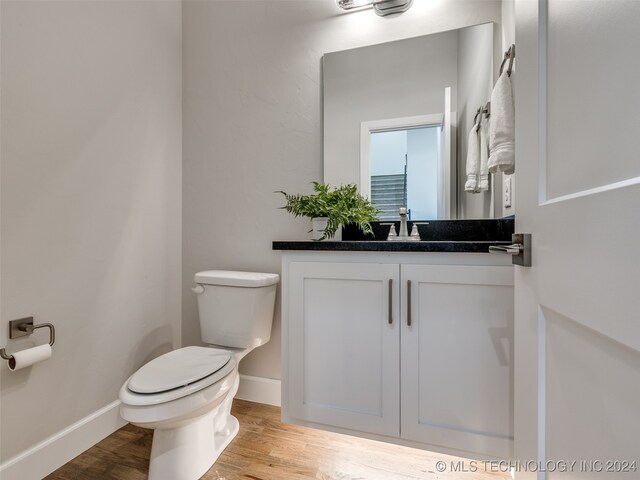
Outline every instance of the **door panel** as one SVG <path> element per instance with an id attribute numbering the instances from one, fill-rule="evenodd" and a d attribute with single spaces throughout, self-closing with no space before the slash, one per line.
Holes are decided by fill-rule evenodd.
<path id="1" fill-rule="evenodd" d="M 640 166 L 633 132 L 638 131 L 640 96 L 637 86 L 640 75 L 640 64 L 628 60 L 637 56 L 639 13 L 637 1 L 603 1 L 583 2 L 554 0 L 535 2 L 522 1 L 516 4 L 518 63 L 515 86 L 518 193 L 517 231 L 533 233 L 532 268 L 516 267 L 515 308 L 515 452 L 518 460 L 529 462 L 579 461 L 640 461 L 636 435 L 640 428 L 640 409 L 631 407 L 638 404 L 638 359 L 640 348 L 639 294 L 640 251 L 635 243 L 640 233 Z M 579 465 L 570 473 L 516 471 L 516 479 L 592 478 Z M 596 478 L 608 478 L 609 473 L 600 473 Z"/>
<path id="2" fill-rule="evenodd" d="M 640 176 L 640 163 L 637 152 L 638 144 L 635 135 L 616 133 L 640 131 L 640 96 L 636 93 L 640 80 L 640 69 L 629 66 L 631 58 L 637 58 L 636 50 L 640 43 L 640 29 L 637 22 L 640 17 L 640 1 L 617 1 L 549 0 L 548 5 L 548 44 L 546 65 L 548 74 L 547 129 L 548 144 L 547 167 L 547 200 Z M 629 49 L 633 45 L 633 54 Z"/>
<path id="3" fill-rule="evenodd" d="M 399 368 L 398 283 L 399 265 L 293 262 L 290 267 L 289 403 L 291 416 L 302 420 L 386 435 L 398 436 L 399 419 Z M 389 307 L 389 288 L 393 289 L 391 311 Z"/>
<path id="4" fill-rule="evenodd" d="M 402 361 L 401 370 L 402 438 L 483 456 L 507 458 L 511 455 L 512 426 L 512 337 L 513 315 L 513 267 L 432 266 L 402 265 L 401 270 L 403 307 L 408 298 L 408 288 L 411 289 L 411 327 L 407 323 L 407 308 L 403 308 L 403 323 L 401 337 Z"/>
<path id="5" fill-rule="evenodd" d="M 552 311 L 542 310 L 545 321 L 545 361 L 546 419 L 545 423 L 547 456 L 550 460 L 565 459 L 585 461 L 578 469 L 594 469 L 593 476 L 599 478 L 622 478 L 629 476 L 636 478 L 640 475 L 639 471 L 618 471 L 614 461 L 637 458 L 640 447 L 637 440 L 638 425 L 628 421 L 636 416 L 640 397 L 640 352 L 629 348 Z M 576 441 L 576 437 L 596 439 L 603 435 L 609 437 L 606 443 Z M 548 479 L 565 478 L 558 474 L 549 473 Z M 599 468 L 611 468 L 610 472 L 597 472 Z M 585 386 L 593 393 L 585 395 Z M 632 442 L 626 440 L 634 435 L 636 440 Z M 589 472 L 585 470 L 584 477 L 589 478 Z"/>

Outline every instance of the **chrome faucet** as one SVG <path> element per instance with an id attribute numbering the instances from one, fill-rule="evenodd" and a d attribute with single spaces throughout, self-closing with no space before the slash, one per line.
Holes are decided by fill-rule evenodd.
<path id="1" fill-rule="evenodd" d="M 404 207 L 399 208 L 400 221 L 401 221 L 400 225 L 400 229 L 398 235 L 398 239 L 406 240 L 409 236 L 407 222 L 407 209 Z"/>
<path id="2" fill-rule="evenodd" d="M 396 233 L 395 224 L 393 223 L 386 223 L 381 225 L 389 225 L 390 227 L 389 233 L 387 239 L 389 241 L 420 241 L 420 236 L 418 230 L 417 223 L 414 223 L 411 234 L 409 234 L 407 220 L 407 208 L 399 208 L 400 220 L 400 229 L 399 233 Z"/>

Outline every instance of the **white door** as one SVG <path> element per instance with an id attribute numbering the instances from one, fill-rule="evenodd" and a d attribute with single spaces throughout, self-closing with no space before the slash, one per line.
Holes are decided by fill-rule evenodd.
<path id="1" fill-rule="evenodd" d="M 401 265 L 402 300 L 401 363 L 401 438 L 431 445 L 437 450 L 485 458 L 491 457 L 508 458 L 512 457 L 513 421 L 512 411 L 513 365 L 512 361 L 513 315 L 513 266 L 499 266 Z"/>
<path id="2" fill-rule="evenodd" d="M 518 199 L 516 221 L 517 231 L 532 234 L 532 268 L 515 267 L 515 452 L 518 460 L 545 467 L 529 474 L 517 468 L 516 479 L 640 478 L 640 153 L 640 61 L 640 1 L 603 1 L 517 1 L 516 127 Z M 578 462 L 567 467 L 572 473 L 558 473 L 556 461 Z"/>
<path id="3" fill-rule="evenodd" d="M 288 416 L 302 421 L 397 437 L 399 433 L 399 318 L 398 293 L 399 264 L 381 264 L 305 262 L 292 262 L 289 267 L 288 346 L 289 351 Z"/>

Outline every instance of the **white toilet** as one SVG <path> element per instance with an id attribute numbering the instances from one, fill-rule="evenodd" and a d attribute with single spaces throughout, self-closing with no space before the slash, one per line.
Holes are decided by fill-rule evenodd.
<path id="1" fill-rule="evenodd" d="M 198 296 L 198 306 L 202 340 L 212 347 L 184 347 L 161 356 L 144 365 L 127 380 L 120 390 L 120 413 L 123 419 L 141 427 L 154 429 L 149 471 L 149 480 L 197 480 L 207 471 L 238 432 L 239 426 L 237 419 L 230 414 L 231 405 L 239 386 L 238 363 L 251 350 L 269 341 L 275 304 L 276 288 L 279 278 L 277 274 L 225 271 L 205 271 L 196 274 L 194 291 Z"/>

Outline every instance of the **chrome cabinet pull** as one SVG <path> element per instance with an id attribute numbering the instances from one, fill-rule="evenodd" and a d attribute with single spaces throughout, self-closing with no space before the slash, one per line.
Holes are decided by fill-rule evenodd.
<path id="1" fill-rule="evenodd" d="M 407 279 L 407 325 L 409 328 L 412 324 L 411 311 L 411 281 Z"/>
<path id="2" fill-rule="evenodd" d="M 392 291 L 393 279 L 389 279 L 388 284 L 388 323 L 389 325 L 393 324 L 393 307 L 392 303 L 393 295 Z"/>

